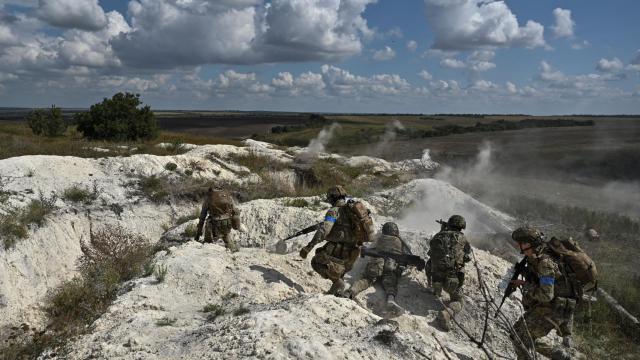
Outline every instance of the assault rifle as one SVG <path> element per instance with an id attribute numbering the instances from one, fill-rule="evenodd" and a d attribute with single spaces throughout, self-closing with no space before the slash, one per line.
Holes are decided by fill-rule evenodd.
<path id="1" fill-rule="evenodd" d="M 448 223 L 445 221 L 441 219 L 435 221 L 441 225 L 441 231 L 444 231 L 448 229 Z"/>
<path id="2" fill-rule="evenodd" d="M 319 229 L 319 228 L 323 223 L 324 222 L 319 222 L 319 223 L 312 225 L 297 232 L 291 235 L 286 238 L 281 240 L 282 241 L 286 241 L 302 235 L 304 235 L 315 231 Z"/>
<path id="3" fill-rule="evenodd" d="M 525 256 L 521 261 L 516 264 L 514 268 L 514 272 L 504 293 L 503 297 L 494 317 L 497 317 L 505 301 L 512 293 L 516 291 L 517 286 L 511 282 L 518 279 L 524 272 L 526 268 L 527 263 L 527 259 Z"/>
<path id="4" fill-rule="evenodd" d="M 408 254 L 397 254 L 365 247 L 361 248 L 361 255 L 379 258 L 389 258 L 395 260 L 398 264 L 403 265 L 410 265 L 415 267 L 421 271 L 425 269 L 425 261 L 420 257 L 416 255 Z"/>

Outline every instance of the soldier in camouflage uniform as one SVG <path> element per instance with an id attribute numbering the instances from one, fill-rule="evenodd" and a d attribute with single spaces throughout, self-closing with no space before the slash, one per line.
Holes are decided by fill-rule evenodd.
<path id="1" fill-rule="evenodd" d="M 326 241 L 325 245 L 318 249 L 311 261 L 312 268 L 323 277 L 332 281 L 332 285 L 327 293 L 342 296 L 344 291 L 345 285 L 343 278 L 346 273 L 351 270 L 360 253 L 360 246 L 353 235 L 352 225 L 346 216 L 340 216 L 342 207 L 347 206 L 347 192 L 342 186 L 338 185 L 329 189 L 327 193 L 327 200 L 331 205 L 325 216 L 324 221 L 308 244 L 300 250 L 300 257 L 305 258 L 312 249 L 321 242 Z"/>
<path id="2" fill-rule="evenodd" d="M 223 189 L 210 187 L 203 203 L 200 214 L 195 241 L 199 241 L 206 220 L 204 239 L 204 243 L 210 243 L 221 238 L 224 242 L 226 247 L 233 252 L 238 251 L 237 247 L 231 236 L 231 229 L 240 230 L 240 212 L 235 203 L 231 195 Z"/>
<path id="3" fill-rule="evenodd" d="M 399 278 L 404 270 L 404 267 L 399 265 L 395 260 L 388 258 L 374 258 L 369 259 L 365 271 L 362 277 L 353 283 L 349 290 L 347 290 L 345 296 L 353 299 L 361 292 L 367 289 L 378 280 L 381 280 L 382 285 L 386 295 L 387 306 L 389 310 L 401 312 L 402 308 L 396 303 L 397 290 Z M 375 245 L 374 249 L 395 254 L 411 254 L 411 250 L 400 237 L 398 226 L 392 222 L 386 222 L 382 228 L 382 234 L 378 239 Z"/>
<path id="4" fill-rule="evenodd" d="M 438 320 L 443 329 L 447 331 L 451 329 L 451 315 L 455 315 L 461 311 L 463 306 L 462 289 L 465 277 L 464 268 L 465 263 L 469 261 L 471 249 L 468 241 L 462 232 L 466 227 L 466 221 L 461 215 L 453 215 L 442 228 L 440 232 L 433 236 L 430 242 L 430 247 L 427 254 L 430 258 L 430 267 L 427 271 L 427 276 L 431 278 L 433 291 L 435 296 L 440 297 L 443 289 L 449 294 L 450 298 L 449 303 L 445 306 L 449 309 L 443 309 L 438 315 Z"/>
<path id="5" fill-rule="evenodd" d="M 552 329 L 556 329 L 559 335 L 564 337 L 563 344 L 570 349 L 572 343 L 571 338 L 573 323 L 573 315 L 576 304 L 576 290 L 573 284 L 563 272 L 563 265 L 555 254 L 547 248 L 542 233 L 534 228 L 526 226 L 517 229 L 512 234 L 513 240 L 517 242 L 522 253 L 526 256 L 527 264 L 524 276 L 526 280 L 513 280 L 514 285 L 522 286 L 522 303 L 525 310 L 524 315 L 514 324 L 514 329 L 519 339 L 514 339 L 514 343 L 519 360 L 530 358 L 526 350 L 532 349 L 532 342 L 548 334 Z M 537 351 L 553 359 L 570 359 L 568 349 L 555 349 L 539 346 Z"/>

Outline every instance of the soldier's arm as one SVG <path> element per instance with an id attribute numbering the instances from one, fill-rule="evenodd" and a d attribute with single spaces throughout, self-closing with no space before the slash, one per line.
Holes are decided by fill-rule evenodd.
<path id="1" fill-rule="evenodd" d="M 471 261 L 471 248 L 470 244 L 466 238 L 465 236 L 464 239 L 464 250 L 463 248 L 464 254 L 464 262 L 468 262 Z"/>
<path id="2" fill-rule="evenodd" d="M 543 259 L 537 267 L 538 283 L 537 285 L 531 293 L 530 297 L 535 300 L 541 303 L 547 303 L 553 300 L 554 296 L 554 291 L 556 279 L 556 264 L 550 259 Z"/>
<path id="3" fill-rule="evenodd" d="M 316 232 L 311 240 L 306 247 L 311 249 L 317 245 L 325 240 L 326 236 L 331 230 L 337 219 L 338 213 L 337 208 L 331 208 L 326 214 L 323 222 Z"/>

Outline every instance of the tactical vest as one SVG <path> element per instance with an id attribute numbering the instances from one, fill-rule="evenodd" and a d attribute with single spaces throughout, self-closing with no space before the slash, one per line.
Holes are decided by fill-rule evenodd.
<path id="1" fill-rule="evenodd" d="M 440 272 L 454 273 L 460 270 L 464 267 L 464 255 L 465 239 L 463 233 L 456 231 L 448 230 L 437 233 L 430 242 L 430 247 L 429 251 L 432 267 L 436 269 Z"/>

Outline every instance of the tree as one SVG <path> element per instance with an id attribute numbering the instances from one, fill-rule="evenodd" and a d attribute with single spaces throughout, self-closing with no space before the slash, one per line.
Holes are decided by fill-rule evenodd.
<path id="1" fill-rule="evenodd" d="M 44 109 L 37 109 L 29 113 L 26 120 L 33 133 L 36 135 L 51 137 L 62 136 L 66 130 L 68 126 L 67 122 L 63 119 L 61 109 L 54 105 L 53 104 L 47 114 Z"/>
<path id="2" fill-rule="evenodd" d="M 84 136 L 90 139 L 103 140 L 115 140 L 119 141 L 126 140 L 152 139 L 157 137 L 159 131 L 155 116 L 149 106 L 141 106 L 140 94 L 125 93 L 117 93 L 110 99 L 104 98 L 102 102 L 97 104 L 92 105 L 89 111 L 85 113 L 80 113 L 75 116 L 78 131 L 82 132 Z"/>

